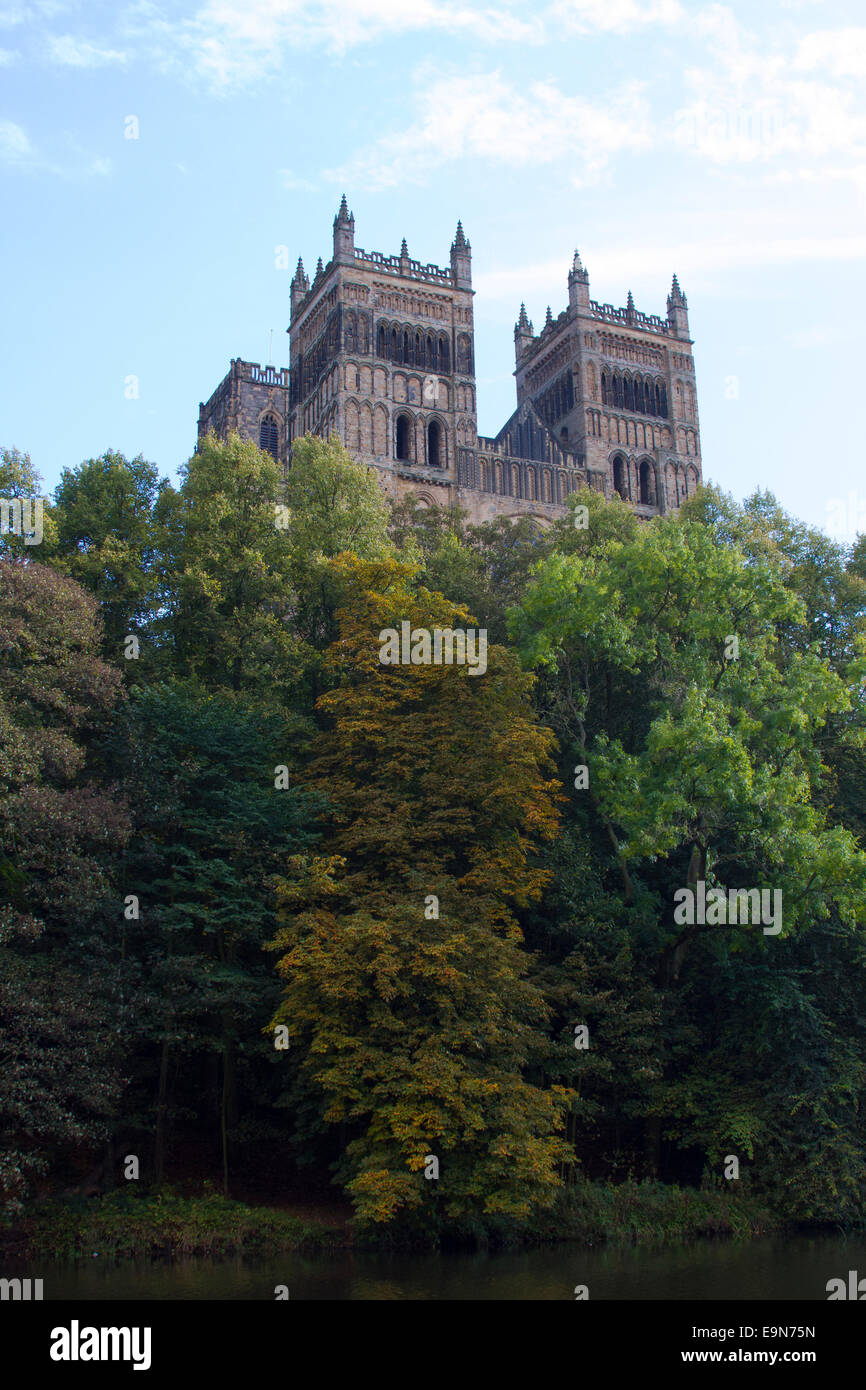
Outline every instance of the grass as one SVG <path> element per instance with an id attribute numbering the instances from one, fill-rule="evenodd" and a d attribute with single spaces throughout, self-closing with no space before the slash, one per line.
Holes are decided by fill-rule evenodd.
<path id="1" fill-rule="evenodd" d="M 622 1243 L 674 1242 L 717 1237 L 746 1239 L 782 1230 L 784 1222 L 756 1199 L 732 1187 L 718 1190 L 683 1188 L 649 1180 L 638 1182 L 630 1180 L 620 1183 L 580 1182 L 563 1194 L 554 1210 L 551 1228 L 565 1238 L 593 1245 L 605 1242 Z"/>
<path id="2" fill-rule="evenodd" d="M 7 1243 L 25 1257 L 73 1259 L 90 1257 L 95 1253 L 108 1258 L 200 1256 L 220 1257 L 236 1253 L 267 1253 L 285 1251 L 324 1251 L 348 1244 L 347 1228 L 311 1222 L 279 1208 L 253 1207 L 213 1194 L 190 1198 L 167 1192 L 148 1195 L 113 1194 L 100 1198 L 77 1198 L 47 1202 L 16 1223 Z"/>
<path id="3" fill-rule="evenodd" d="M 568 1241 L 584 1245 L 671 1243 L 718 1237 L 746 1239 L 780 1230 L 785 1224 L 749 1195 L 728 1189 L 702 1190 L 675 1187 L 655 1181 L 628 1181 L 617 1184 L 583 1181 L 563 1192 L 554 1207 L 525 1224 L 492 1222 L 449 1233 L 440 1230 L 434 1242 L 390 1227 L 353 1231 L 351 1224 L 316 1219 L 315 1209 L 305 1207 L 301 1216 L 280 1208 L 247 1205 L 213 1193 L 190 1197 L 167 1191 L 138 1195 L 126 1191 L 97 1198 L 55 1199 L 42 1204 L 0 1233 L 0 1252 L 27 1258 L 78 1259 L 99 1255 L 106 1258 L 222 1257 L 238 1253 L 263 1254 L 288 1251 L 327 1252 L 349 1247 L 372 1250 L 406 1245 L 417 1248 L 466 1246 L 515 1247 Z"/>

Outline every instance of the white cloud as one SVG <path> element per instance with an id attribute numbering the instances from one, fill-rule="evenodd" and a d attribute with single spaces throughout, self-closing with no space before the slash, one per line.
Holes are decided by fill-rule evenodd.
<path id="1" fill-rule="evenodd" d="M 683 20 L 686 16 L 678 0 L 556 0 L 551 11 L 555 23 L 564 24 L 567 29 L 583 33 L 594 31 L 628 33 L 648 25 L 671 25 Z"/>
<path id="2" fill-rule="evenodd" d="M 19 164 L 27 163 L 33 156 L 33 150 L 30 140 L 23 128 L 9 120 L 0 120 L 0 159 L 11 164 Z"/>
<path id="3" fill-rule="evenodd" d="M 691 148 L 698 157 L 719 166 L 790 160 L 800 169 L 828 158 L 862 160 L 866 151 L 866 112 L 860 88 L 805 75 L 821 66 L 841 68 L 843 44 L 839 37 L 846 32 L 850 37 L 850 71 L 856 71 L 861 55 L 853 38 L 866 30 L 836 31 L 810 35 L 793 54 L 780 46 L 763 46 L 725 6 L 712 5 L 694 16 L 693 28 L 710 50 L 712 64 L 685 69 L 684 82 L 690 97 L 673 115 L 673 140 L 682 149 Z M 862 47 L 862 57 L 866 64 L 866 46 Z"/>
<path id="4" fill-rule="evenodd" d="M 289 191 L 314 192 L 318 190 L 318 185 L 314 182 L 294 174 L 289 170 L 282 170 L 278 173 L 283 188 Z"/>
<path id="5" fill-rule="evenodd" d="M 109 175 L 112 168 L 111 160 L 91 155 L 83 150 L 73 141 L 66 140 L 67 156 L 60 162 L 46 157 L 36 149 L 26 132 L 20 125 L 8 120 L 0 120 L 0 161 L 20 170 L 48 173 L 69 180 Z"/>
<path id="6" fill-rule="evenodd" d="M 604 169 L 611 155 L 620 150 L 646 148 L 651 142 L 649 114 L 640 84 L 628 84 L 601 103 L 567 95 L 552 81 L 537 81 L 524 89 L 505 80 L 499 72 L 436 78 L 424 69 L 415 74 L 416 121 L 403 130 L 386 136 L 339 168 L 327 171 L 328 182 L 380 189 L 425 181 L 431 172 L 446 162 L 473 158 L 516 167 L 567 160 L 578 169 L 572 178 L 576 183 L 593 179 Z"/>
<path id="7" fill-rule="evenodd" d="M 77 39 L 69 34 L 62 36 L 52 36 L 48 38 L 47 51 L 49 60 L 60 65 L 82 68 L 91 68 L 118 63 L 122 64 L 126 62 L 126 54 L 120 51 L 98 47 L 86 41 Z"/>
<path id="8" fill-rule="evenodd" d="M 809 34 L 801 40 L 792 66 L 798 70 L 824 69 L 837 77 L 866 77 L 866 28 L 859 27 L 824 31 Z"/>
<path id="9" fill-rule="evenodd" d="M 828 326 L 815 325 L 786 335 L 784 341 L 796 350 L 808 350 L 827 347 L 837 340 L 837 334 L 834 329 Z"/>
<path id="10" fill-rule="evenodd" d="M 596 299 L 606 297 L 606 285 L 661 281 L 658 302 L 662 302 L 670 281 L 664 281 L 664 268 L 675 269 L 685 292 L 701 280 L 705 285 L 714 274 L 730 270 L 813 262 L 866 260 L 866 236 L 811 236 L 796 237 L 761 236 L 751 234 L 718 241 L 700 240 L 651 245 L 647 241 L 597 250 L 581 246 L 582 258 L 590 274 L 590 291 Z M 546 301 L 552 294 L 560 300 L 565 296 L 570 256 L 536 263 L 514 265 L 498 270 L 476 274 L 473 285 L 484 301 Z M 662 311 L 637 303 L 648 312 Z"/>
<path id="11" fill-rule="evenodd" d="M 479 7 L 456 0 L 245 0 L 207 0 L 190 19 L 167 21 L 153 5 L 141 0 L 125 27 L 130 37 L 145 42 L 162 66 L 175 70 L 188 67 L 218 90 L 229 91 L 273 75 L 281 69 L 292 51 L 322 46 L 337 54 L 388 36 L 423 31 L 437 31 L 489 41 L 536 42 L 540 36 L 538 22 L 530 12 L 526 18 L 520 16 L 525 0 Z"/>
<path id="12" fill-rule="evenodd" d="M 18 53 L 12 50 L 0 49 L 0 66 L 9 66 L 18 59 Z"/>

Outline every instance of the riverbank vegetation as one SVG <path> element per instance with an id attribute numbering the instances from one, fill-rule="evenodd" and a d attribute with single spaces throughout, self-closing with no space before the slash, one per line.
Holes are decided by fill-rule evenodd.
<path id="1" fill-rule="evenodd" d="M 326 1208 L 307 1207 L 302 1210 L 247 1205 L 211 1191 L 200 1197 L 182 1196 L 170 1190 L 151 1195 L 126 1191 L 95 1198 L 50 1199 L 36 1205 L 21 1218 L 0 1224 L 0 1255 L 21 1260 L 65 1260 L 252 1256 L 289 1251 L 320 1252 L 341 1249 L 377 1250 L 431 1244 L 392 1225 L 362 1227 Z M 497 1248 L 570 1242 L 583 1245 L 679 1243 L 708 1238 L 749 1239 L 779 1230 L 784 1223 L 759 1202 L 727 1191 L 696 1191 L 649 1180 L 629 1181 L 617 1184 L 583 1182 L 556 1197 L 554 1205 L 529 1222 L 487 1221 L 437 1234 L 433 1244 Z"/>
<path id="2" fill-rule="evenodd" d="M 286 486 L 273 459 L 246 442 L 208 438 L 172 487 L 152 464 L 110 453 L 63 472 L 37 548 L 0 536 L 0 1205 L 20 1237 L 51 1253 L 241 1250 L 343 1240 L 418 1244 L 759 1234 L 784 1221 L 862 1226 L 866 1217 L 866 854 L 866 540 L 845 547 L 789 517 L 764 493 L 741 504 L 707 487 L 673 515 L 640 523 L 627 506 L 586 491 L 546 530 L 527 517 L 472 527 L 457 513 L 387 503 L 377 481 L 334 441 L 300 440 Z M 484 673 L 456 664 L 381 664 L 379 633 L 481 627 L 488 635 Z M 711 901 L 712 889 L 781 896 L 778 914 L 735 922 L 684 919 L 676 904 Z M 0 496 L 39 489 L 25 454 L 0 454 Z M 350 1225 L 293 1215 L 296 1193 L 349 1206 Z"/>

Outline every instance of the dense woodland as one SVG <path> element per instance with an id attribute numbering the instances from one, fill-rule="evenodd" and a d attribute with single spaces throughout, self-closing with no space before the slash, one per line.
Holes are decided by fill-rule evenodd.
<path id="1" fill-rule="evenodd" d="M 674 516 L 640 523 L 626 505 L 586 492 L 545 532 L 527 519 L 472 526 L 455 513 L 387 504 L 377 481 L 334 441 L 301 440 L 288 479 L 252 444 L 209 438 L 171 486 L 151 463 L 110 453 L 62 473 L 38 548 L 6 534 L 0 547 L 0 1206 L 16 1215 L 49 1193 L 122 1183 L 126 1155 L 140 1156 L 141 1187 L 209 1180 L 233 1195 L 278 1201 L 287 1193 L 346 1194 L 361 1225 L 439 1231 L 529 1222 L 580 1181 L 650 1176 L 681 1185 L 723 1187 L 726 1156 L 740 1156 L 740 1186 L 791 1218 L 856 1225 L 866 1214 L 866 746 L 866 537 L 847 548 L 791 518 L 765 493 L 742 504 L 706 487 Z M 379 630 L 412 626 L 486 628 L 491 643 L 483 677 L 458 666 L 382 666 Z M 674 892 L 698 883 L 783 890 L 784 927 L 676 925 Z M 24 453 L 0 454 L 0 497 L 33 496 L 41 487 Z"/>

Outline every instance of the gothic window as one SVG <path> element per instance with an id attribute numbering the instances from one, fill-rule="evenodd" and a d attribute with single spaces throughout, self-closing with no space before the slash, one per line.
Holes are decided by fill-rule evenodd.
<path id="1" fill-rule="evenodd" d="M 427 431 L 427 454 L 428 466 L 436 468 L 443 468 L 442 447 L 442 428 L 438 421 L 430 420 Z"/>
<path id="2" fill-rule="evenodd" d="M 446 372 L 449 370 L 449 346 L 447 338 L 443 335 L 439 341 L 439 370 Z"/>
<path id="3" fill-rule="evenodd" d="M 271 454 L 276 461 L 278 457 L 279 430 L 277 420 L 273 415 L 267 414 L 262 419 L 260 425 L 260 433 L 259 448 Z"/>
<path id="4" fill-rule="evenodd" d="M 436 367 L 436 357 L 433 336 L 428 334 L 426 341 L 426 365 L 432 368 Z"/>
<path id="5" fill-rule="evenodd" d="M 350 311 L 346 314 L 345 333 L 345 349 L 349 351 L 355 351 L 356 345 L 356 317 L 354 311 Z"/>
<path id="6" fill-rule="evenodd" d="M 609 404 L 609 383 L 607 373 L 603 371 L 601 374 L 601 379 L 602 401 L 603 405 Z"/>
<path id="7" fill-rule="evenodd" d="M 410 418 L 405 414 L 401 414 L 397 417 L 396 426 L 396 444 L 395 455 L 398 460 L 410 461 L 411 433 L 412 423 Z"/>
<path id="8" fill-rule="evenodd" d="M 408 364 L 410 361 L 410 339 L 408 330 L 404 330 L 402 337 L 402 360 L 404 364 Z"/>
<path id="9" fill-rule="evenodd" d="M 631 410 L 635 409 L 635 400 L 632 379 L 626 376 L 624 383 L 624 407 Z"/>
<path id="10" fill-rule="evenodd" d="M 625 460 L 619 454 L 614 458 L 613 465 L 613 471 L 614 489 L 622 498 L 627 500 L 628 494 L 626 468 Z"/>
<path id="11" fill-rule="evenodd" d="M 400 360 L 398 332 L 395 326 L 391 332 L 391 360 L 398 363 Z"/>
<path id="12" fill-rule="evenodd" d="M 652 500 L 651 493 L 651 470 L 650 463 L 646 460 L 642 460 L 639 467 L 640 502 L 645 505 L 650 505 Z"/>

